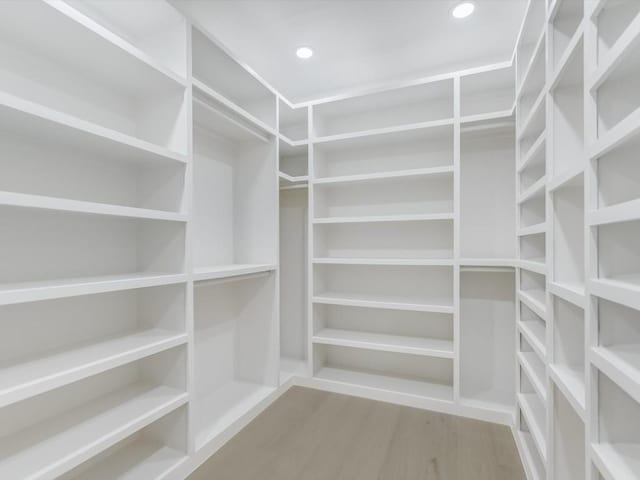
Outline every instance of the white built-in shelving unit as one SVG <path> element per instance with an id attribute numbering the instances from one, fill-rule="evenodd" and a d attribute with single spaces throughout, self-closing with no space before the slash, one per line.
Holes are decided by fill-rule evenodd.
<path id="1" fill-rule="evenodd" d="M 529 480 L 623 480 L 640 478 L 640 360 L 640 254 L 640 171 L 636 153 L 640 143 L 640 4 L 635 0 L 530 0 L 512 61 L 294 105 L 242 64 L 206 28 L 165 1 L 36 0 L 0 3 L 0 139 L 5 153 L 0 159 L 0 478 L 183 479 L 290 385 L 299 384 L 511 425 Z"/>

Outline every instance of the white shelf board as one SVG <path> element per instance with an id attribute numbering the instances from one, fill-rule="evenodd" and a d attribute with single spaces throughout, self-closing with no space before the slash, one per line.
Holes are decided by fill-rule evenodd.
<path id="1" fill-rule="evenodd" d="M 453 399 L 453 387 L 449 385 L 440 384 L 423 381 L 394 377 L 338 368 L 324 367 L 319 370 L 315 375 L 316 378 L 331 382 L 350 385 L 354 385 L 381 391 L 407 395 L 450 403 Z"/>
<path id="2" fill-rule="evenodd" d="M 278 137 L 288 145 L 292 147 L 304 146 L 309 144 L 309 139 L 293 140 L 289 138 L 285 135 L 279 132 Z"/>
<path id="3" fill-rule="evenodd" d="M 546 363 L 546 326 L 533 321 L 519 321 L 519 328 L 522 334 L 538 355 L 543 363 Z"/>
<path id="4" fill-rule="evenodd" d="M 492 390 L 487 390 L 477 393 L 474 392 L 473 396 L 466 396 L 460 395 L 459 405 L 486 410 L 507 415 L 512 418 L 514 411 L 514 404 L 512 403 L 495 400 L 496 395 L 496 391 Z M 497 394 L 506 398 L 513 395 L 513 391 L 504 391 Z"/>
<path id="5" fill-rule="evenodd" d="M 257 141 L 267 144 L 270 140 L 267 134 L 256 128 L 251 124 L 224 107 L 194 95 L 193 100 L 193 127 L 209 134 L 213 134 L 236 142 L 245 142 L 249 143 Z"/>
<path id="6" fill-rule="evenodd" d="M 424 301 L 418 300 L 411 301 L 404 298 L 387 297 L 360 295 L 347 295 L 335 292 L 323 292 L 312 297 L 313 303 L 334 305 L 355 306 L 383 309 L 399 310 L 416 311 L 453 314 L 453 305 L 441 303 L 428 303 Z"/>
<path id="7" fill-rule="evenodd" d="M 510 109 L 491 112 L 468 115 L 463 115 L 460 119 L 461 124 L 461 128 L 464 132 L 467 129 L 465 124 L 487 122 L 495 120 L 506 119 L 510 119 L 513 114 L 513 110 L 511 107 Z"/>
<path id="8" fill-rule="evenodd" d="M 310 139 L 314 143 L 323 143 L 346 140 L 356 138 L 374 136 L 407 131 L 413 131 L 434 128 L 443 126 L 454 125 L 453 117 L 449 119 L 421 122 L 396 126 L 372 129 L 361 131 L 317 137 Z"/>
<path id="9" fill-rule="evenodd" d="M 339 217 L 331 217 L 315 218 L 312 223 L 319 224 L 359 223 L 397 222 L 420 221 L 454 220 L 454 213 L 439 213 L 437 214 L 414 214 L 398 215 L 376 216 Z"/>
<path id="10" fill-rule="evenodd" d="M 602 278 L 592 279 L 588 282 L 591 294 L 626 306 L 640 311 L 640 275 L 625 275 L 612 278 Z"/>
<path id="11" fill-rule="evenodd" d="M 458 262 L 461 268 L 463 269 L 466 267 L 486 267 L 487 269 L 494 268 L 500 269 L 507 268 L 515 268 L 516 264 L 516 260 L 513 258 L 468 258 L 460 258 Z"/>
<path id="12" fill-rule="evenodd" d="M 275 264 L 232 264 L 228 265 L 221 265 L 206 267 L 199 267 L 194 269 L 193 277 L 194 281 L 204 281 L 227 278 L 253 274 L 269 272 L 273 271 L 277 268 Z"/>
<path id="13" fill-rule="evenodd" d="M 181 406 L 187 402 L 188 394 L 166 386 L 150 386 L 141 384 L 131 386 L 40 423 L 8 437 L 0 443 L 0 477 L 16 479 L 30 478 L 34 479 L 53 478 L 71 469 Z"/>
<path id="14" fill-rule="evenodd" d="M 522 159 L 517 169 L 517 172 L 520 173 L 528 167 L 534 163 L 539 160 L 543 160 L 543 156 L 545 152 L 544 148 L 546 141 L 546 130 L 543 130 L 531 146 L 525 155 Z"/>
<path id="15" fill-rule="evenodd" d="M 37 195 L 0 191 L 0 206 L 5 206 L 46 210 L 61 212 L 66 212 L 143 219 L 185 222 L 187 221 L 187 215 L 179 213 L 148 209 L 84 201 Z"/>
<path id="16" fill-rule="evenodd" d="M 605 225 L 614 223 L 618 223 L 630 221 L 640 220 L 640 199 L 635 199 L 607 207 L 605 207 L 592 211 L 587 214 L 587 223 L 591 226 Z"/>
<path id="17" fill-rule="evenodd" d="M 315 178 L 313 183 L 317 185 L 343 183 L 357 183 L 373 181 L 378 181 L 390 179 L 406 178 L 410 178 L 426 176 L 452 175 L 455 168 L 451 165 L 448 166 L 425 168 L 392 171 L 367 174 L 351 175 Z"/>
<path id="18" fill-rule="evenodd" d="M 627 27 L 614 44 L 609 50 L 604 58 L 600 60 L 598 67 L 589 80 L 587 89 L 593 93 L 601 86 L 616 69 L 626 59 L 628 55 L 635 51 L 640 42 L 640 16 L 636 16 Z"/>
<path id="19" fill-rule="evenodd" d="M 579 185 L 584 169 L 584 165 L 581 164 L 554 176 L 549 180 L 547 188 L 549 192 L 554 192 L 560 189 Z"/>
<path id="20" fill-rule="evenodd" d="M 549 83 L 549 91 L 554 90 L 558 85 L 564 76 L 566 72 L 567 67 L 575 54 L 583 52 L 578 52 L 578 46 L 582 43 L 584 31 L 584 21 L 581 21 L 569 42 L 558 63 L 555 70 L 551 75 L 551 79 Z"/>
<path id="21" fill-rule="evenodd" d="M 525 394 L 521 393 L 517 395 L 519 404 L 522 412 L 528 425 L 536 447 L 543 461 L 546 462 L 546 436 L 544 433 L 546 429 L 546 413 L 543 403 L 537 405 L 535 401 L 536 394 Z"/>
<path id="22" fill-rule="evenodd" d="M 213 89 L 197 78 L 193 78 L 192 81 L 194 90 L 200 95 L 222 105 L 240 117 L 246 122 L 259 131 L 266 135 L 272 136 L 276 136 L 276 131 L 265 123 L 252 115 L 232 101 L 228 99 Z"/>
<path id="23" fill-rule="evenodd" d="M 526 67 L 520 80 L 520 84 L 517 88 L 516 99 L 519 99 L 522 95 L 522 91 L 532 71 L 538 56 L 539 55 L 544 55 L 544 51 L 542 48 L 545 42 L 546 34 L 545 28 L 541 28 L 543 29 L 537 38 L 528 63 Z"/>
<path id="24" fill-rule="evenodd" d="M 189 458 L 185 453 L 167 446 L 159 442 L 144 438 L 140 438 L 128 443 L 106 458 L 101 460 L 87 469 L 72 477 L 75 480 L 85 479 L 96 480 L 133 480 L 152 479 L 157 480 L 164 479 Z"/>
<path id="25" fill-rule="evenodd" d="M 521 194 L 517 202 L 519 205 L 539 196 L 543 196 L 545 193 L 546 180 L 546 176 L 542 176 Z"/>
<path id="26" fill-rule="evenodd" d="M 546 478 L 544 470 L 543 471 L 544 465 L 540 460 L 540 459 L 535 442 L 530 432 L 518 431 L 517 434 L 519 442 L 521 446 L 521 451 L 523 463 L 527 472 L 527 480 L 545 480 Z"/>
<path id="27" fill-rule="evenodd" d="M 524 236 L 545 233 L 547 229 L 547 222 L 542 222 L 537 224 L 525 227 L 519 228 L 517 235 L 520 236 Z"/>
<path id="28" fill-rule="evenodd" d="M 623 345 L 609 346 L 605 347 L 601 346 L 591 348 L 590 357 L 592 363 L 640 404 L 640 345 L 636 344 Z"/>
<path id="29" fill-rule="evenodd" d="M 534 121 L 540 114 L 543 118 L 543 130 L 544 128 L 544 111 L 542 111 L 544 108 L 547 91 L 544 87 L 533 104 L 530 111 L 528 115 L 521 123 L 521 125 L 519 125 L 517 137 L 519 141 L 530 134 L 529 129 L 534 125 L 535 125 Z"/>
<path id="30" fill-rule="evenodd" d="M 605 133 L 589 147 L 587 155 L 589 159 L 596 159 L 607 154 L 620 145 L 623 144 L 640 133 L 640 106 L 634 110 L 634 111 Z"/>
<path id="31" fill-rule="evenodd" d="M 292 378 L 297 377 L 308 377 L 308 363 L 306 359 L 293 358 L 289 357 L 280 357 L 280 385 L 284 384 Z"/>
<path id="32" fill-rule="evenodd" d="M 373 258 L 345 257 L 317 257 L 312 260 L 314 264 L 347 265 L 379 265 L 402 266 L 451 266 L 455 263 L 453 259 L 441 258 Z"/>
<path id="33" fill-rule="evenodd" d="M 308 175 L 300 176 L 294 176 L 286 174 L 285 172 L 279 171 L 278 173 L 278 177 L 286 182 L 290 184 L 294 184 L 298 183 L 307 182 L 309 179 Z"/>
<path id="34" fill-rule="evenodd" d="M 308 184 L 306 183 L 302 183 L 304 184 L 283 185 L 279 186 L 279 190 L 283 191 L 292 190 L 301 190 L 308 189 Z"/>
<path id="35" fill-rule="evenodd" d="M 0 305 L 4 305 L 36 301 L 126 290 L 183 283 L 187 282 L 187 275 L 180 273 L 175 274 L 159 273 L 132 273 L 128 274 L 50 280 L 46 281 L 11 283 L 0 284 Z"/>
<path id="36" fill-rule="evenodd" d="M 18 136 L 36 139 L 53 143 L 67 145 L 115 161 L 125 161 L 145 163 L 186 163 L 189 158 L 185 155 L 134 137 L 20 98 L 4 92 L 0 92 L 0 129 Z"/>
<path id="37" fill-rule="evenodd" d="M 542 362 L 544 365 L 544 361 L 540 358 L 536 352 L 523 352 L 517 352 L 519 362 L 540 398 L 543 403 L 546 402 L 547 396 L 547 391 L 545 382 L 544 373 L 542 379 L 533 365 L 533 362 L 538 361 Z"/>
<path id="38" fill-rule="evenodd" d="M 584 374 L 565 365 L 555 364 L 549 365 L 549 374 L 556 386 L 560 389 L 567 400 L 572 406 L 578 416 L 584 421 L 586 420 L 586 402 L 585 389 Z"/>
<path id="39" fill-rule="evenodd" d="M 591 457 L 600 472 L 603 476 L 605 480 L 637 480 L 640 476 L 640 444 L 620 443 L 612 444 L 608 443 L 591 444 Z"/>
<path id="40" fill-rule="evenodd" d="M 541 274 L 542 275 L 546 275 L 547 269 L 545 263 L 539 261 L 531 260 L 526 260 L 522 259 L 518 261 L 518 266 L 523 269 L 529 271 Z"/>
<path id="41" fill-rule="evenodd" d="M 554 295 L 576 306 L 584 309 L 586 304 L 586 298 L 584 285 L 580 284 L 575 284 L 564 282 L 551 281 L 553 282 L 548 282 L 548 290 Z"/>
<path id="42" fill-rule="evenodd" d="M 520 290 L 518 293 L 519 300 L 536 313 L 536 314 L 545 321 L 547 317 L 546 312 L 546 303 L 542 302 L 528 291 L 524 291 Z"/>
<path id="43" fill-rule="evenodd" d="M 259 384 L 240 381 L 230 381 L 206 396 L 198 399 L 198 412 L 195 416 L 196 434 L 196 449 L 199 449 L 222 433 L 235 422 L 248 413 L 275 391 L 275 387 Z"/>
<path id="44" fill-rule="evenodd" d="M 434 339 L 419 337 L 404 336 L 347 330 L 325 328 L 315 333 L 312 337 L 312 342 L 319 344 L 342 346 L 348 347 L 425 356 L 443 358 L 453 358 L 454 354 L 453 341 L 449 340 Z"/>
<path id="45" fill-rule="evenodd" d="M 186 343 L 187 339 L 186 333 L 157 329 L 147 329 L 91 343 L 87 342 L 55 353 L 23 360 L 19 363 L 0 368 L 0 408 L 8 405 L 82 379 Z"/>

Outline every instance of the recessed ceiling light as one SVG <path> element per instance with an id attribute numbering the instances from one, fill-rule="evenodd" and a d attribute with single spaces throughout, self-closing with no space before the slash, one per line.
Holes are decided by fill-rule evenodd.
<path id="1" fill-rule="evenodd" d="M 313 56 L 313 51 L 311 48 L 307 47 L 300 47 L 296 50 L 296 54 L 299 58 L 303 59 L 307 59 Z"/>
<path id="2" fill-rule="evenodd" d="M 453 8 L 452 13 L 451 11 L 453 17 L 459 19 L 465 18 L 472 14 L 475 9 L 474 3 L 470 2 L 461 2 L 457 6 Z"/>

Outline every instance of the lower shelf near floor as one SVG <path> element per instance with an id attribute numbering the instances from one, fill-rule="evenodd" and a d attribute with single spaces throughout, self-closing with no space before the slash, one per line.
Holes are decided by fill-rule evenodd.
<path id="1" fill-rule="evenodd" d="M 280 357 L 280 385 L 284 384 L 294 377 L 308 377 L 308 363 L 306 359 L 287 357 Z"/>

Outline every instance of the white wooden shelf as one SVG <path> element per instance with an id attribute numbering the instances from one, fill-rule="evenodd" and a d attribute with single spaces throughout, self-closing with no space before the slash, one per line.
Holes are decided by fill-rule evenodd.
<path id="1" fill-rule="evenodd" d="M 13 283 L 9 284 L 0 284 L 0 305 L 4 305 L 68 297 L 126 290 L 182 283 L 187 281 L 187 274 L 132 273 L 120 275 L 108 275 L 96 277 L 89 277 L 70 279 L 61 279 L 45 281 Z"/>
<path id="2" fill-rule="evenodd" d="M 551 75 L 551 79 L 549 83 L 549 90 L 553 90 L 558 84 L 563 75 L 566 73 L 567 67 L 576 53 L 581 54 L 581 47 L 583 39 L 584 25 L 581 21 L 564 51 L 561 56 L 554 70 Z"/>
<path id="3" fill-rule="evenodd" d="M 152 143 L 117 131 L 15 96 L 5 92 L 0 92 L 0 125 L 3 130 L 28 138 L 33 137 L 61 143 L 116 160 L 148 163 L 187 162 L 187 156 L 169 149 Z"/>
<path id="4" fill-rule="evenodd" d="M 405 298 L 400 298 L 360 295 L 347 295 L 335 292 L 323 292 L 312 297 L 313 302 L 319 304 L 354 306 L 373 308 L 399 310 L 416 311 L 440 313 L 453 313 L 453 306 L 444 303 L 428 303 L 424 301 L 410 301 Z"/>
<path id="5" fill-rule="evenodd" d="M 201 448 L 209 441 L 214 439 L 228 427 L 248 413 L 275 391 L 275 387 L 247 382 L 239 381 L 229 381 L 208 395 L 198 399 L 198 407 L 196 415 L 196 449 Z"/>
<path id="6" fill-rule="evenodd" d="M 603 278 L 593 279 L 589 281 L 590 290 L 593 295 L 636 309 L 640 309 L 640 275 L 622 275 L 614 278 Z"/>
<path id="7" fill-rule="evenodd" d="M 544 195 L 545 191 L 546 181 L 546 176 L 543 176 L 521 194 L 518 200 L 518 204 L 521 204 L 527 201 L 540 196 Z"/>
<path id="8" fill-rule="evenodd" d="M 547 392 L 544 380 L 545 376 L 543 359 L 539 358 L 537 352 L 529 352 L 519 351 L 517 355 L 520 365 L 525 372 L 535 390 L 539 396 L 542 402 L 546 402 L 547 396 Z M 537 365 L 542 364 L 543 370 L 542 373 Z"/>
<path id="9" fill-rule="evenodd" d="M 423 221 L 453 220 L 454 216 L 454 213 L 439 213 L 435 214 L 411 214 L 399 215 L 377 216 L 337 217 L 314 218 L 313 223 L 318 224 L 358 223 L 389 222 L 400 222 Z"/>
<path id="10" fill-rule="evenodd" d="M 344 183 L 356 183 L 372 181 L 379 181 L 387 179 L 412 178 L 416 177 L 444 175 L 453 174 L 454 166 L 443 166 L 441 167 L 435 167 L 404 170 L 365 174 L 315 178 L 313 183 L 317 185 Z"/>
<path id="11" fill-rule="evenodd" d="M 627 344 L 604 347 L 592 347 L 590 357 L 592 364 L 605 374 L 640 404 L 640 351 L 637 344 Z"/>
<path id="12" fill-rule="evenodd" d="M 517 432 L 519 442 L 521 446 L 524 463 L 529 475 L 532 476 L 532 480 L 545 480 L 545 468 L 540 456 L 537 452 L 538 449 L 532 434 L 521 430 Z"/>
<path id="13" fill-rule="evenodd" d="M 281 182 L 281 187 L 283 184 L 286 185 L 304 183 L 308 182 L 309 178 L 308 175 L 297 175 L 299 176 L 290 175 L 284 172 L 278 172 L 278 177 L 285 182 Z"/>
<path id="14" fill-rule="evenodd" d="M 537 224 L 526 227 L 520 228 L 518 232 L 518 236 L 522 237 L 523 236 L 545 233 L 547 229 L 547 222 L 542 222 Z"/>
<path id="15" fill-rule="evenodd" d="M 2 455 L 0 462 L 0 475 L 5 478 L 53 478 L 75 467 L 84 461 L 106 449 L 140 429 L 185 404 L 189 394 L 164 386 L 149 386 L 141 384 L 132 386 L 101 398 L 13 435 L 0 443 L 0 451 Z"/>
<path id="16" fill-rule="evenodd" d="M 469 268 L 469 270 L 478 271 L 483 268 L 488 269 L 495 269 L 503 271 L 506 269 L 513 269 L 516 265 L 516 260 L 511 258 L 461 258 L 456 262 L 460 265 L 461 269 Z"/>
<path id="17" fill-rule="evenodd" d="M 518 293 L 518 298 L 534 312 L 543 319 L 546 319 L 546 306 L 545 302 L 541 299 L 539 293 L 538 296 L 532 295 L 530 291 L 524 291 L 520 290 Z"/>
<path id="18" fill-rule="evenodd" d="M 544 148 L 546 140 L 546 130 L 543 130 L 536 139 L 528 150 L 526 154 L 522 159 L 520 163 L 517 168 L 517 172 L 520 173 L 527 168 L 531 167 L 535 163 L 544 163 L 544 156 L 545 150 Z"/>
<path id="19" fill-rule="evenodd" d="M 113 338 L 84 344 L 44 356 L 24 359 L 19 363 L 0 368 L 0 407 L 8 405 L 96 374 L 183 344 L 187 341 L 186 333 L 175 332 L 159 329 L 150 329 L 130 333 Z"/>
<path id="20" fill-rule="evenodd" d="M 312 341 L 318 344 L 333 345 L 366 349 L 443 358 L 454 358 L 453 341 L 418 337 L 404 336 L 326 328 L 315 333 L 312 337 Z"/>
<path id="21" fill-rule="evenodd" d="M 607 443 L 591 444 L 591 457 L 605 480 L 634 480 L 640 477 L 640 464 L 637 462 L 640 457 L 640 444 L 622 443 L 617 443 L 613 444 Z"/>
<path id="22" fill-rule="evenodd" d="M 589 159 L 596 159 L 607 154 L 617 147 L 631 139 L 640 133 L 640 107 L 639 107 L 609 130 L 600 136 L 590 147 L 587 151 Z"/>
<path id="23" fill-rule="evenodd" d="M 519 323 L 519 327 L 520 331 L 532 348 L 538 355 L 543 362 L 546 362 L 546 326 L 533 321 L 520 321 Z"/>
<path id="24" fill-rule="evenodd" d="M 518 129 L 518 133 L 517 135 L 519 141 L 526 137 L 531 136 L 537 139 L 545 128 L 544 121 L 544 106 L 547 92 L 544 88 L 538 96 L 532 106 L 529 114 L 522 122 Z"/>
<path id="25" fill-rule="evenodd" d="M 117 451 L 78 474 L 65 477 L 65 480 L 79 480 L 83 479 L 100 480 L 112 480 L 116 478 L 123 480 L 148 479 L 164 479 L 188 459 L 186 453 L 167 446 L 160 442 L 144 438 L 135 440 L 121 447 Z"/>
<path id="26" fill-rule="evenodd" d="M 557 387 L 561 390 L 563 394 L 580 418 L 584 421 L 586 420 L 586 399 L 585 390 L 584 373 L 573 369 L 566 365 L 552 364 L 549 367 L 549 375 Z"/>
<path id="27" fill-rule="evenodd" d="M 312 260 L 314 264 L 343 265 L 379 265 L 402 266 L 453 266 L 454 260 L 445 258 L 441 259 L 437 258 L 432 259 L 426 258 L 370 258 L 348 257 L 317 257 Z"/>
<path id="28" fill-rule="evenodd" d="M 587 214 L 587 221 L 588 225 L 593 226 L 605 225 L 615 223 L 640 220 L 640 199 L 635 199 L 624 202 L 592 211 Z"/>
<path id="29" fill-rule="evenodd" d="M 584 166 L 581 164 L 573 167 L 553 177 L 549 180 L 547 188 L 549 192 L 554 192 L 562 188 L 575 187 L 582 179 L 581 177 L 584 171 Z"/>
<path id="30" fill-rule="evenodd" d="M 37 195 L 0 191 L 0 206 L 7 206 L 23 208 L 30 208 L 63 212 L 77 213 L 142 219 L 187 222 L 187 217 L 185 214 L 156 210 L 83 201 Z"/>
<path id="31" fill-rule="evenodd" d="M 518 260 L 518 266 L 523 269 L 543 275 L 546 275 L 547 269 L 545 263 L 541 261 L 529 260 Z"/>
<path id="32" fill-rule="evenodd" d="M 194 269 L 193 277 L 195 281 L 204 281 L 228 278 L 254 274 L 271 272 L 277 269 L 276 264 L 232 264 L 230 265 L 221 265 L 206 267 L 199 267 Z"/>
<path id="33" fill-rule="evenodd" d="M 546 437 L 545 432 L 546 428 L 546 413 L 543 405 L 535 394 L 524 394 L 520 393 L 518 396 L 518 401 L 523 415 L 530 429 L 535 445 L 540 456 L 545 463 L 546 461 Z"/>
<path id="34" fill-rule="evenodd" d="M 573 283 L 550 281 L 548 285 L 549 292 L 581 308 L 585 308 L 586 300 L 584 285 Z"/>
<path id="35" fill-rule="evenodd" d="M 544 28 L 541 28 L 541 30 L 537 37 L 529 59 L 527 63 L 524 72 L 520 78 L 520 80 L 516 95 L 516 99 L 521 97 L 523 87 L 526 83 L 532 72 L 538 55 L 544 55 L 544 49 L 546 37 Z"/>
<path id="36" fill-rule="evenodd" d="M 322 367 L 315 375 L 316 378 L 335 383 L 359 386 L 375 390 L 396 393 L 450 403 L 453 399 L 453 388 L 449 385 L 433 383 L 428 382 L 368 373 L 359 371 L 328 367 Z"/>

